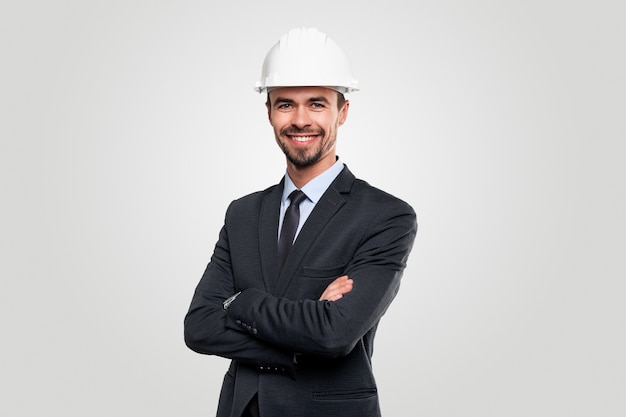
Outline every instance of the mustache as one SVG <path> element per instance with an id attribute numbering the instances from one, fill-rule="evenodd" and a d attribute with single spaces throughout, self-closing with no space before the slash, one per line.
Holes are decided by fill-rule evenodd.
<path id="1" fill-rule="evenodd" d="M 301 129 L 292 126 L 287 128 L 281 129 L 280 134 L 285 136 L 300 135 L 325 135 L 325 131 L 323 129 L 319 129 L 315 130 L 307 128 Z"/>

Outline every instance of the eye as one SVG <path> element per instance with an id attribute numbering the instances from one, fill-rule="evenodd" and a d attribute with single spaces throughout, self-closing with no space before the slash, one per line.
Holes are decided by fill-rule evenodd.
<path id="1" fill-rule="evenodd" d="M 321 109 L 325 108 L 325 105 L 323 103 L 315 102 L 317 103 L 312 103 L 311 106 L 312 107 L 315 109 Z"/>
<path id="2" fill-rule="evenodd" d="M 278 109 L 288 109 L 292 108 L 292 104 L 288 103 L 282 103 L 277 106 Z"/>

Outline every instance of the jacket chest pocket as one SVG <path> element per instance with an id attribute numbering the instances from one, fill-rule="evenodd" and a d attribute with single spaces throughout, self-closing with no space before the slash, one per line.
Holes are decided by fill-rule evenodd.
<path id="1" fill-rule="evenodd" d="M 313 299 L 317 300 L 321 295 L 329 284 L 333 282 L 337 278 L 343 275 L 346 267 L 346 265 L 325 268 L 311 267 L 304 267 L 303 270 L 302 279 L 300 287 L 300 297 L 307 299 Z"/>

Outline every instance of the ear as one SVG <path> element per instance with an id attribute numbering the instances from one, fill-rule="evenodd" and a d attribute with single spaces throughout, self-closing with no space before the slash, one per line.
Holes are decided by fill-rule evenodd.
<path id="1" fill-rule="evenodd" d="M 340 126 L 344 124 L 346 120 L 348 115 L 349 105 L 349 100 L 345 100 L 344 104 L 339 112 L 338 126 L 339 125 Z"/>

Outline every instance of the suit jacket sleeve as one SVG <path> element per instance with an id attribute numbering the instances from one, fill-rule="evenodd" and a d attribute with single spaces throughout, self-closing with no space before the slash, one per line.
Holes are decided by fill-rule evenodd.
<path id="1" fill-rule="evenodd" d="M 195 291 L 191 304 L 184 321 L 184 335 L 187 346 L 198 353 L 216 355 L 255 365 L 276 367 L 293 371 L 293 352 L 286 349 L 274 346 L 249 334 L 234 330 L 226 326 L 226 312 L 223 307 L 223 301 L 235 293 L 234 282 L 230 260 L 227 229 L 225 225 L 222 229 L 212 257 Z"/>
<path id="2" fill-rule="evenodd" d="M 324 357 L 337 357 L 346 355 L 351 352 L 357 342 L 370 330 L 375 327 L 397 293 L 401 277 L 417 231 L 416 217 L 412 208 L 406 203 L 397 200 L 392 204 L 377 208 L 377 214 L 373 217 L 360 238 L 357 250 L 345 270 L 345 274 L 354 280 L 353 290 L 335 302 L 319 301 L 311 299 L 297 300 L 274 296 L 260 289 L 252 288 L 244 290 L 229 308 L 226 319 L 226 325 L 229 329 L 247 334 L 272 346 L 306 354 Z"/>

